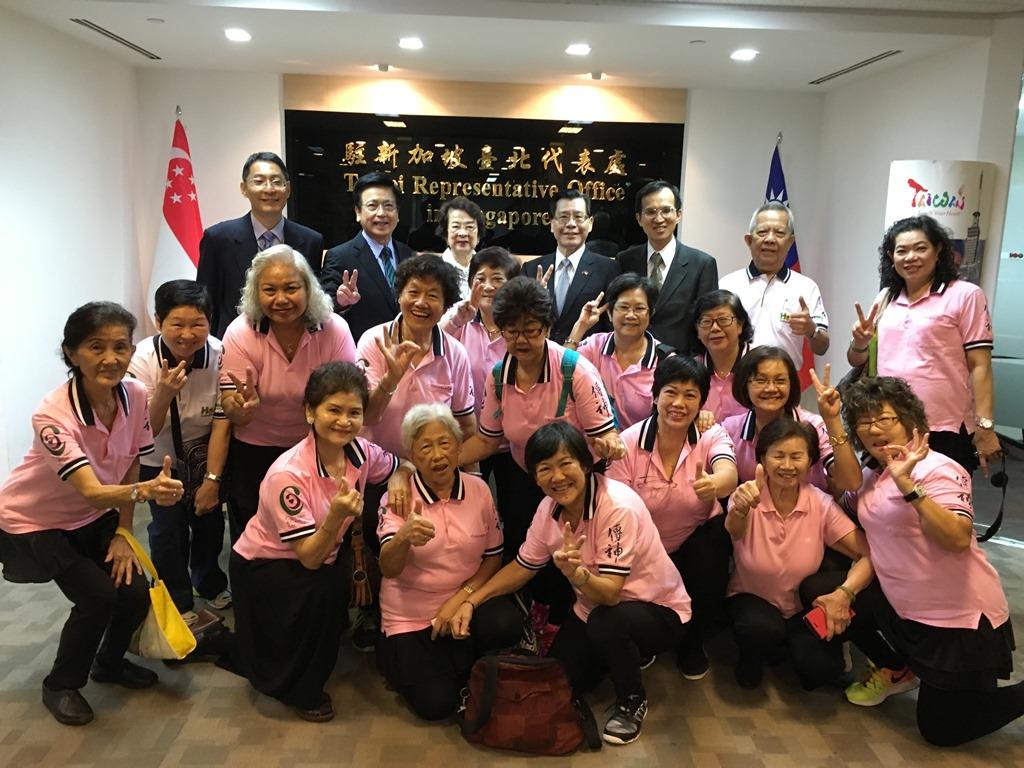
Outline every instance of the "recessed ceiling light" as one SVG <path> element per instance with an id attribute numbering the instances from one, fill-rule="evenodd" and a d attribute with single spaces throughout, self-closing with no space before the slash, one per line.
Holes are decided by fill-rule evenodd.
<path id="1" fill-rule="evenodd" d="M 585 43 L 572 43 L 565 50 L 566 54 L 577 56 L 585 56 L 590 54 L 591 48 L 589 44 Z"/>
<path id="2" fill-rule="evenodd" d="M 421 39 L 417 37 L 404 37 L 400 39 L 399 44 L 400 48 L 408 50 L 419 50 L 423 48 L 423 43 Z"/>
<path id="3" fill-rule="evenodd" d="M 229 41 L 236 42 L 247 42 L 251 40 L 251 35 L 246 30 L 239 28 L 226 28 L 224 31 L 225 36 Z"/>
<path id="4" fill-rule="evenodd" d="M 390 64 L 382 63 L 375 66 L 377 70 L 382 73 L 386 73 L 391 69 Z"/>
<path id="5" fill-rule="evenodd" d="M 600 71 L 594 71 L 590 73 L 590 78 L 595 81 L 600 81 L 603 77 L 603 73 Z"/>
<path id="6" fill-rule="evenodd" d="M 161 24 L 165 22 L 164 18 L 156 17 L 147 17 L 147 22 L 155 24 Z"/>
<path id="7" fill-rule="evenodd" d="M 755 49 L 747 48 L 742 48 L 734 51 L 730 54 L 730 58 L 735 61 L 748 62 L 754 60 L 760 52 Z"/>
<path id="8" fill-rule="evenodd" d="M 567 125 L 559 128 L 558 132 L 566 134 L 579 134 L 582 130 L 582 126 L 575 126 Z"/>
<path id="9" fill-rule="evenodd" d="M 705 44 L 707 40 L 701 39 L 693 39 L 688 42 L 692 45 L 698 45 Z"/>
<path id="10" fill-rule="evenodd" d="M 595 153 L 604 153 L 605 151 L 605 149 L 601 148 L 596 148 L 592 150 Z"/>
<path id="11" fill-rule="evenodd" d="M 434 144 L 435 148 L 443 148 L 446 146 L 445 143 L 436 143 Z"/>
<path id="12" fill-rule="evenodd" d="M 383 123 L 385 127 L 394 128 L 407 128 L 406 123 L 400 120 L 384 120 Z"/>

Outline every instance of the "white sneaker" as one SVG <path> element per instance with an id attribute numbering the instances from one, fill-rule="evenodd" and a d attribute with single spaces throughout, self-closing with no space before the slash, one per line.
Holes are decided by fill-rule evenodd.
<path id="1" fill-rule="evenodd" d="M 230 607 L 233 602 L 231 593 L 226 589 L 213 598 L 207 601 L 208 607 L 214 610 L 224 610 Z"/>

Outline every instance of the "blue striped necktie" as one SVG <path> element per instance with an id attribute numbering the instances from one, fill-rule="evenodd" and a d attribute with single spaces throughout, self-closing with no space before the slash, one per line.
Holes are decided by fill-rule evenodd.
<path id="1" fill-rule="evenodd" d="M 392 260 L 392 252 L 386 245 L 382 250 L 380 256 L 385 277 L 390 286 L 394 289 L 395 281 L 395 269 Z"/>

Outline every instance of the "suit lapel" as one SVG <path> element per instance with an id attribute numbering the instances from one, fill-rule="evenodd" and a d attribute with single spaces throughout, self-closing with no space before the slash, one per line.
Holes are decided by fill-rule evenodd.
<path id="1" fill-rule="evenodd" d="M 364 271 L 374 283 L 378 291 L 388 302 L 390 308 L 396 315 L 398 311 L 397 300 L 393 290 L 386 280 L 378 260 L 374 255 L 369 245 L 361 233 L 357 237 L 361 264 L 360 269 Z"/>
<path id="2" fill-rule="evenodd" d="M 235 246 L 234 257 L 236 264 L 243 277 L 251 265 L 253 257 L 258 253 L 259 249 L 254 232 L 250 215 L 246 215 L 237 220 L 234 235 Z"/>
<path id="3" fill-rule="evenodd" d="M 670 267 L 663 281 L 656 307 L 661 307 L 670 301 L 673 296 L 677 294 L 679 286 L 684 282 L 688 274 L 689 255 L 682 245 L 677 239 L 675 254 Z"/>

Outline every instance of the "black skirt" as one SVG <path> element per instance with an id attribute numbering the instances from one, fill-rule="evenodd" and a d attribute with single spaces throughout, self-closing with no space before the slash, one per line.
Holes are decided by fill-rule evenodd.
<path id="1" fill-rule="evenodd" d="M 3 579 L 13 583 L 47 583 L 81 560 L 84 554 L 91 556 L 96 553 L 83 553 L 82 547 L 90 543 L 101 548 L 104 555 L 114 536 L 119 523 L 119 515 L 114 509 L 81 528 L 72 530 L 50 529 L 21 534 L 13 534 L 0 530 L 0 560 L 3 564 Z"/>
<path id="2" fill-rule="evenodd" d="M 310 710 L 320 705 L 322 692 L 336 664 L 341 636 L 347 624 L 348 595 L 341 569 L 335 564 L 326 564 L 315 570 L 306 569 L 297 559 L 267 559 L 247 560 L 233 551 L 229 562 L 235 618 L 235 638 L 231 661 L 235 670 L 249 679 L 254 688 L 289 705 Z"/>

